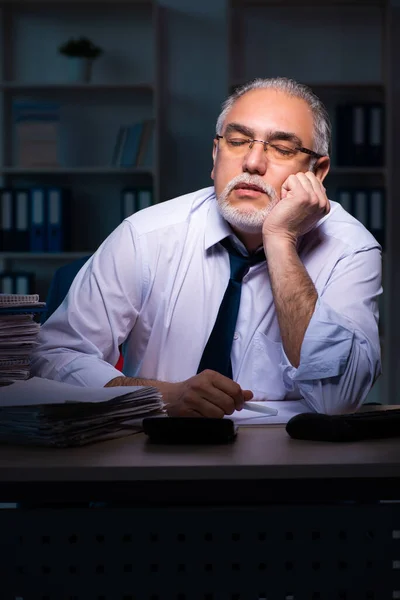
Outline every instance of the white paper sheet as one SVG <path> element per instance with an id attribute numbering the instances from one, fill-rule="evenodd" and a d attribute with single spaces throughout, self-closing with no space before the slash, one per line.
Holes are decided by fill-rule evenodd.
<path id="1" fill-rule="evenodd" d="M 147 389 L 140 386 L 121 386 L 105 388 L 101 387 L 97 388 L 90 388 L 72 385 L 42 378 L 34 377 L 26 381 L 18 382 L 0 389 L 0 407 L 21 406 L 32 406 L 40 404 L 64 404 L 68 402 L 89 402 L 93 403 L 102 402 L 126 395 L 134 394 L 135 396 L 140 395 L 140 391 Z M 151 387 L 150 396 L 155 396 Z"/>
<path id="2" fill-rule="evenodd" d="M 295 415 L 306 412 L 314 412 L 311 408 L 306 405 L 305 401 L 301 400 L 290 400 L 286 401 L 260 401 L 262 402 L 252 401 L 252 405 L 265 405 L 277 409 L 278 413 L 270 416 L 260 413 L 259 415 L 255 412 L 244 409 L 240 411 L 236 411 L 231 415 L 228 418 L 232 419 L 237 425 L 246 426 L 254 425 L 283 424 L 288 422 Z"/>

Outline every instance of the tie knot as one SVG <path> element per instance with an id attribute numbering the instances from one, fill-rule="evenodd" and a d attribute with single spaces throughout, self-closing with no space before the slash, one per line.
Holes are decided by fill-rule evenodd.
<path id="1" fill-rule="evenodd" d="M 228 251 L 230 260 L 230 279 L 237 282 L 241 282 L 244 276 L 247 272 L 250 266 L 266 259 L 263 251 L 253 255 L 245 256 L 240 253 L 233 245 L 229 237 L 228 237 L 220 242 L 226 249 Z"/>
<path id="2" fill-rule="evenodd" d="M 230 270 L 231 268 L 230 279 L 239 282 L 241 282 L 244 276 L 247 272 L 250 266 L 250 261 L 247 257 L 231 253 L 229 254 L 230 262 Z"/>

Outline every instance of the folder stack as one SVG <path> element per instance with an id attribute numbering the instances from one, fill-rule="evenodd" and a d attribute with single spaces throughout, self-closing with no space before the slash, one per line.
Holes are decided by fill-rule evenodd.
<path id="1" fill-rule="evenodd" d="M 148 386 L 136 386 L 100 388 L 83 387 L 34 377 L 27 381 L 14 383 L 13 385 L 0 389 L 0 443 L 61 447 L 78 446 L 124 436 L 141 431 L 143 418 L 153 415 L 160 415 L 163 411 L 163 403 L 160 392 L 156 388 Z"/>
<path id="2" fill-rule="evenodd" d="M 9 252 L 62 252 L 68 249 L 70 229 L 70 192 L 67 188 L 55 187 L 32 187 L 24 189 L 14 188 L 0 188 L 0 251 Z"/>
<path id="3" fill-rule="evenodd" d="M 15 382 L 28 379 L 29 375 L 32 351 L 37 344 L 37 337 L 40 325 L 34 320 L 34 316 L 44 310 L 45 302 L 39 302 L 39 295 L 0 294 L 0 386 L 5 386 Z"/>

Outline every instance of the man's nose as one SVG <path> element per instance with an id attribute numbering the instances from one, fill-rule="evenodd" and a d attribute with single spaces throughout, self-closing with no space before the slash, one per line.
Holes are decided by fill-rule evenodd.
<path id="1" fill-rule="evenodd" d="M 251 149 L 249 148 L 244 158 L 243 163 L 243 172 L 255 173 L 260 175 L 264 175 L 266 173 L 268 160 L 267 157 L 267 153 L 264 149 L 264 143 L 256 141 L 253 144 Z"/>

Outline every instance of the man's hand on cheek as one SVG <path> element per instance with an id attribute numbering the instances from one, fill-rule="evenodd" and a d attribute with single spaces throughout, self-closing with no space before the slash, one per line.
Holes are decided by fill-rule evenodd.
<path id="1" fill-rule="evenodd" d="M 311 172 L 291 174 L 283 184 L 281 190 L 281 199 L 264 221 L 262 234 L 265 242 L 272 237 L 286 239 L 295 244 L 298 238 L 312 228 L 330 209 L 330 204 L 326 195 L 326 191 L 321 181 Z"/>

